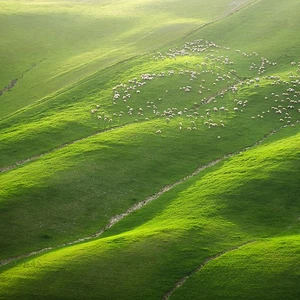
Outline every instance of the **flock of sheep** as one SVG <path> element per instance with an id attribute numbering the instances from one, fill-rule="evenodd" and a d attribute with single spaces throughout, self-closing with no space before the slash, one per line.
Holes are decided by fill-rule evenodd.
<path id="1" fill-rule="evenodd" d="M 176 60 L 175 68 L 163 71 L 144 73 L 138 78 L 131 79 L 127 82 L 116 85 L 112 90 L 112 113 L 103 112 L 99 104 L 90 111 L 104 124 L 116 122 L 119 124 L 129 122 L 131 117 L 135 121 L 148 121 L 153 118 L 164 118 L 167 124 L 177 119 L 179 130 L 197 130 L 198 126 L 207 126 L 207 128 L 226 127 L 227 114 L 243 113 L 246 109 L 249 101 L 243 97 L 239 98 L 239 91 L 245 86 L 254 90 L 267 85 L 274 86 L 274 91 L 269 95 L 262 97 L 257 93 L 257 97 L 261 97 L 261 101 L 267 102 L 270 107 L 258 114 L 250 117 L 254 120 L 261 120 L 274 113 L 279 116 L 279 121 L 292 126 L 298 121 L 300 114 L 300 93 L 298 89 L 300 85 L 300 63 L 291 62 L 292 71 L 288 79 L 283 79 L 278 76 L 262 76 L 269 67 L 276 66 L 276 62 L 272 62 L 263 57 L 259 58 L 256 52 L 248 54 L 239 50 L 235 50 L 235 55 L 257 59 L 249 61 L 249 72 L 253 75 L 252 79 L 239 79 L 237 71 L 232 68 L 234 63 L 225 52 L 231 48 L 219 46 L 212 42 L 204 41 L 200 39 L 193 42 L 187 42 L 181 47 L 170 49 L 165 53 L 159 52 L 153 57 L 154 61 L 169 60 Z M 149 87 L 155 95 L 149 97 L 148 83 L 163 79 L 165 81 L 157 88 Z M 187 84 L 176 87 L 171 78 L 175 78 L 175 82 L 186 82 Z M 162 134 L 162 129 L 155 128 L 155 134 Z M 146 88 L 148 97 L 142 96 Z M 178 103 L 173 106 L 172 101 Z M 180 97 L 182 101 L 177 102 Z M 190 61 L 191 56 L 194 60 Z"/>

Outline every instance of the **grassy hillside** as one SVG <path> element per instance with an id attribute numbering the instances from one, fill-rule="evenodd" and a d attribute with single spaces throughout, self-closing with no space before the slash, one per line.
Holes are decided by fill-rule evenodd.
<path id="1" fill-rule="evenodd" d="M 274 299 L 299 299 L 300 291 L 299 286 L 292 283 L 299 282 L 300 277 L 299 268 L 299 234 L 282 237 L 278 237 L 262 241 L 247 245 L 236 251 L 232 251 L 209 263 L 175 293 L 172 299 L 181 299 L 185 298 L 192 299 Z"/>
<path id="2" fill-rule="evenodd" d="M 299 29 L 299 1 L 213 1 L 155 1 L 105 1 L 96 2 L 43 1 L 2 2 L 0 20 L 6 27 L 0 53 L 7 53 L 8 45 L 17 51 L 6 70 L 0 71 L 4 83 L 29 66 L 33 58 L 42 61 L 27 72 L 10 91 L 0 97 L 0 187 L 0 299 L 203 299 L 299 299 L 299 231 L 300 201 L 299 196 L 300 130 L 300 62 L 297 52 L 300 40 L 294 33 Z M 31 18 L 35 18 L 42 30 L 31 29 Z M 34 36 L 24 39 L 25 28 Z"/>
<path id="3" fill-rule="evenodd" d="M 1 167 L 6 167 L 17 162 L 48 151 L 69 142 L 105 129 L 94 120 L 86 112 L 96 104 L 101 103 L 101 110 L 111 114 L 116 112 L 111 101 L 112 87 L 131 78 L 138 77 L 144 72 L 149 72 L 159 70 L 164 71 L 168 68 L 174 68 L 174 62 L 153 67 L 151 59 L 153 55 L 149 55 L 149 58 L 143 56 L 140 60 L 131 60 L 102 71 L 87 79 L 57 96 L 51 96 L 46 100 L 29 107 L 0 123 L 1 133 Z M 278 47 L 269 44 L 269 32 L 262 31 L 266 28 L 263 18 L 260 18 L 262 1 L 239 12 L 222 21 L 207 26 L 193 36 L 208 38 L 224 47 L 229 47 L 230 51 L 217 49 L 219 58 L 222 54 L 229 55 L 234 64 L 228 67 L 228 72 L 232 66 L 240 78 L 253 77 L 259 75 L 256 68 L 250 72 L 249 66 L 254 63 L 258 69 L 262 64 L 261 57 L 265 57 L 277 65 L 266 64 L 266 72 L 258 76 L 276 73 L 286 79 L 290 70 L 297 74 L 297 65 L 292 67 L 291 62 L 297 62 L 296 56 L 287 55 L 290 45 L 289 41 L 278 38 Z M 223 44 L 221 32 L 223 24 L 232 23 L 243 24 L 244 16 L 247 12 L 251 16 L 250 20 L 257 15 L 254 32 L 262 32 L 260 38 L 266 41 L 254 49 L 251 41 L 246 45 L 246 36 L 244 30 L 251 30 L 252 26 L 243 27 L 236 25 L 236 27 L 242 29 L 234 35 L 235 42 L 230 39 Z M 284 36 L 289 36 L 292 44 L 291 49 L 297 49 L 298 38 L 291 38 L 289 28 L 297 28 L 297 10 L 293 1 L 282 11 L 287 14 L 292 25 L 284 27 L 287 32 Z M 274 20 L 268 28 L 270 32 L 277 32 L 277 17 L 274 12 Z M 177 68 L 190 69 L 191 65 L 184 66 L 185 58 Z M 113 120 L 112 124 L 105 125 L 115 126 L 120 124 L 120 120 Z M 242 46 L 241 53 L 236 52 L 235 46 Z M 156 89 L 151 91 L 151 97 L 157 93 Z M 260 51 L 263 44 L 266 48 L 261 53 Z M 274 6 L 275 12 L 281 4 Z M 15 105 L 16 101 L 10 101 L 10 105 Z M 207 56 L 204 54 L 198 64 Z M 192 64 L 194 70 L 198 71 L 194 63 Z M 207 92 L 200 100 L 209 95 Z M 211 94 L 219 92 L 213 89 Z M 235 44 L 244 40 L 243 44 Z M 226 32 L 232 32 L 229 28 Z M 4 109 L 9 106 L 3 105 Z M 147 99 L 145 96 L 145 105 Z M 280 61 L 276 60 L 281 57 Z M 182 42 L 178 45 L 182 46 Z"/>
<path id="4" fill-rule="evenodd" d="M 103 101 L 98 109 L 93 100 L 89 107 L 80 108 L 90 126 L 97 126 L 100 133 L 53 151 L 15 169 L 1 174 L 1 206 L 3 213 L 0 226 L 2 243 L 6 245 L 2 250 L 3 257 L 29 252 L 37 249 L 71 240 L 95 232 L 105 225 L 112 216 L 122 212 L 137 202 L 184 177 L 191 173 L 199 167 L 228 154 L 240 151 L 260 140 L 273 131 L 288 125 L 295 126 L 299 118 L 299 103 L 291 103 L 291 96 L 298 96 L 294 91 L 284 95 L 280 106 L 287 112 L 278 114 L 280 108 L 276 106 L 278 97 L 272 92 L 284 93 L 291 87 L 293 79 L 281 80 L 274 89 L 273 81 L 268 78 L 261 79 L 258 86 L 247 79 L 238 84 L 239 75 L 227 69 L 227 65 L 218 68 L 210 63 L 211 67 L 200 65 L 207 59 L 201 56 L 168 59 L 163 61 L 150 59 L 142 67 L 160 75 L 144 81 L 127 78 L 125 82 L 134 82 L 140 90 L 130 90 L 132 96 L 123 100 L 125 90 L 130 88 L 121 83 L 114 92 L 110 89 L 107 104 Z M 66 136 L 68 132 L 61 133 L 59 129 L 64 130 L 63 115 L 72 122 L 69 126 L 70 134 L 76 129 L 70 107 L 66 113 L 51 107 L 44 112 L 52 115 L 33 119 L 32 123 L 28 122 L 11 128 L 1 137 L 8 143 L 3 145 L 3 159 L 17 161 L 19 155 L 23 155 L 30 151 L 40 151 L 45 149 L 32 147 L 33 145 L 54 146 L 57 136 Z M 181 68 L 186 67 L 186 61 L 191 70 L 195 69 L 195 75 L 190 70 L 182 73 Z M 141 78 L 141 73 L 133 70 L 131 75 Z M 183 86 L 190 86 L 191 92 L 184 91 Z M 215 47 L 207 47 L 207 51 L 215 51 Z M 48 143 L 44 143 L 49 137 L 53 138 Z M 201 95 L 196 89 L 201 86 Z M 15 150 L 9 151 L 7 145 Z M 119 93 L 118 99 L 112 100 Z M 168 75 L 162 76 L 162 71 Z M 93 113 L 89 110 L 98 110 Z M 78 132 L 72 134 L 76 137 Z"/>
<path id="5" fill-rule="evenodd" d="M 250 71 L 249 67 L 254 63 L 258 69 L 261 62 L 257 56 L 245 57 L 241 54 L 236 54 L 236 50 L 217 50 L 213 47 L 208 47 L 210 52 L 219 51 L 217 55 L 209 60 L 212 64 L 206 67 L 201 65 L 207 57 L 205 53 L 193 58 L 189 57 L 178 58 L 175 64 L 173 59 L 160 62 L 153 61 L 153 57 L 143 58 L 137 61 L 131 61 L 109 70 L 100 72 L 100 74 L 72 89 L 48 101 L 37 104 L 23 111 L 1 123 L 1 166 L 5 167 L 14 163 L 51 150 L 63 144 L 106 129 L 134 121 L 135 118 L 119 117 L 120 112 L 128 111 L 127 105 L 132 103 L 134 110 L 140 108 L 147 109 L 151 115 L 147 102 L 152 102 L 161 106 L 161 99 L 166 101 L 165 105 L 176 105 L 180 103 L 182 110 L 187 103 L 188 109 L 193 109 L 194 103 L 202 104 L 204 99 L 208 99 L 222 92 L 222 89 L 228 88 L 247 76 L 257 78 L 259 70 L 255 69 Z M 146 92 L 139 95 L 134 90 L 130 92 L 131 98 L 126 102 L 118 101 L 118 105 L 114 105 L 112 99 L 113 94 L 112 87 L 122 83 L 126 83 L 135 77 L 142 83 L 141 74 L 149 72 L 164 72 L 168 74 L 171 69 L 178 76 L 166 76 L 174 78 L 170 82 L 165 78 L 156 76 L 155 84 L 151 82 L 142 88 Z M 269 78 L 261 78 L 260 87 L 266 87 L 265 92 L 261 92 L 258 88 L 254 89 L 256 94 L 262 93 L 261 97 L 273 93 L 285 93 L 287 88 L 292 87 L 294 79 L 289 77 L 287 73 L 280 74 L 282 86 L 273 85 L 278 80 Z M 194 71 L 205 77 L 195 80 L 193 93 L 175 93 L 179 88 L 190 84 L 190 73 Z M 100 112 L 106 114 L 113 121 L 104 123 L 96 118 L 96 112 L 94 115 L 89 113 L 92 109 L 96 109 L 96 105 L 100 104 Z M 224 60 L 216 64 L 215 60 L 223 56 L 222 54 L 227 55 L 235 65 L 231 66 L 224 65 Z M 273 75 L 277 65 L 267 65 L 267 74 Z M 244 67 L 238 72 L 233 73 L 231 67 L 240 67 Z M 291 68 L 292 74 L 297 76 L 297 66 Z M 244 84 L 254 86 L 253 81 L 245 80 Z M 180 70 L 190 71 L 182 76 Z M 188 98 L 189 102 L 185 103 L 182 97 Z M 286 79 L 291 83 L 290 87 L 285 83 Z M 199 83 L 205 88 L 200 88 L 195 83 Z M 290 65 L 291 61 L 287 61 L 285 65 Z M 139 116 L 134 113 L 139 119 L 145 120 Z M 199 89 L 202 94 L 196 94 Z M 134 64 L 139 63 L 138 69 Z M 208 80 L 204 85 L 203 80 Z M 215 78 L 221 75 L 221 79 Z M 164 92 L 170 89 L 170 93 Z"/>
<path id="6" fill-rule="evenodd" d="M 226 19 L 206 27 L 201 30 L 201 37 L 220 43 L 225 43 L 236 49 L 240 49 L 248 53 L 250 53 L 254 51 L 273 60 L 278 61 L 279 67 L 283 65 L 288 60 L 299 59 L 297 49 L 299 46 L 299 39 L 295 36 L 295 32 L 300 29 L 297 20 L 300 4 L 298 0 L 280 1 L 265 0 L 257 1 L 254 5 L 250 6 Z M 199 37 L 197 31 L 191 39 Z M 253 41 L 261 41 L 256 43 Z"/>
<path id="7" fill-rule="evenodd" d="M 11 84 L 11 80 L 18 79 L 14 88 L 0 96 L 0 119 L 59 90 L 74 84 L 92 73 L 125 59 L 155 50 L 166 44 L 183 36 L 206 22 L 219 18 L 229 13 L 234 9 L 250 1 L 242 1 L 233 6 L 229 0 L 223 1 L 215 1 L 214 6 L 206 5 L 210 2 L 206 0 L 197 1 L 191 0 L 184 2 L 180 1 L 134 0 L 129 1 L 121 0 L 89 1 L 85 2 L 69 1 L 1 1 L 0 18 L 1 35 L 0 40 L 0 64 L 5 67 L 0 70 L 0 91 Z"/>
<path id="8" fill-rule="evenodd" d="M 42 297 L 50 299 L 59 294 L 63 299 L 96 299 L 100 297 L 104 299 L 118 299 L 121 294 L 123 299 L 135 299 L 139 297 L 150 299 L 162 298 L 174 285 L 177 280 L 193 271 L 205 258 L 234 246 L 253 241 L 251 245 L 243 247 L 239 251 L 256 251 L 265 251 L 261 259 L 271 263 L 269 253 L 276 244 L 287 243 L 283 250 L 287 256 L 283 269 L 290 268 L 293 261 L 298 262 L 299 250 L 296 233 L 300 226 L 295 227 L 300 211 L 298 195 L 294 193 L 298 185 L 299 171 L 299 151 L 300 135 L 296 134 L 288 138 L 259 147 L 244 153 L 197 176 L 164 195 L 154 202 L 120 222 L 101 238 L 90 242 L 57 250 L 25 261 L 19 261 L 11 268 L 4 269 L 1 275 L 1 290 L 6 299 L 13 299 L 17 297 L 28 299 L 34 294 L 38 299 Z M 276 274 L 270 273 L 272 286 L 275 294 L 282 286 L 282 277 L 290 285 L 284 289 L 288 299 L 293 297 L 297 291 L 297 269 L 294 265 L 294 270 L 289 279 L 285 277 L 285 272 L 277 270 Z M 200 285 L 191 281 L 187 299 L 194 299 L 193 289 Z M 257 283 L 260 290 L 267 292 L 267 286 Z M 273 243 L 266 238 L 278 235 Z M 210 295 L 214 290 L 207 289 L 206 293 Z M 259 186 L 264 186 L 263 190 L 258 191 Z M 230 292 L 236 291 L 240 295 L 235 287 Z M 235 276 L 229 269 L 230 276 Z M 287 183 L 290 188 L 285 190 Z M 253 277 L 249 274 L 248 280 Z M 206 280 L 211 280 L 209 275 Z"/>

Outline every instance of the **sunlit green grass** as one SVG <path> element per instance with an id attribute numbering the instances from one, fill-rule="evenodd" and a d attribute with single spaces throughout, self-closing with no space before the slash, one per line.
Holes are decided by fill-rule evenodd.
<path id="1" fill-rule="evenodd" d="M 226 44 L 234 50 L 238 49 L 249 54 L 254 51 L 258 53 L 260 57 L 266 57 L 277 62 L 279 68 L 288 67 L 288 63 L 294 60 L 299 60 L 297 49 L 299 48 L 299 40 L 294 33 L 299 30 L 300 26 L 298 21 L 298 13 L 300 6 L 299 0 L 289 0 L 284 2 L 276 0 L 266 0 L 264 1 L 259 1 L 243 10 L 221 21 L 215 23 L 200 30 L 190 37 L 191 40 L 198 37 L 201 33 L 201 37 L 222 44 Z"/>
<path id="2" fill-rule="evenodd" d="M 0 70 L 0 82 L 1 90 L 16 78 L 20 78 L 15 88 L 0 98 L 0 119 L 60 89 L 73 84 L 98 70 L 128 58 L 144 53 L 150 52 L 172 41 L 182 37 L 192 30 L 209 21 L 222 16 L 231 10 L 230 1 L 217 1 L 213 7 L 207 5 L 209 1 L 205 0 L 199 1 L 190 0 L 185 2 L 177 1 L 137 0 L 121 1 L 108 1 L 85 2 L 63 1 L 54 2 L 42 1 L 1 1 L 0 16 L 0 27 L 6 29 L 1 31 L 1 56 L 0 64 L 5 67 Z"/>

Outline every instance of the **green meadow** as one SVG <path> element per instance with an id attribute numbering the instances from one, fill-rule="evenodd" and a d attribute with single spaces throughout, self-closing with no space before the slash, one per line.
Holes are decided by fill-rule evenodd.
<path id="1" fill-rule="evenodd" d="M 300 205 L 300 75 L 299 0 L 226 1 L 135 0 L 71 1 L 24 1 L 0 1 L 0 91 L 0 235 L 0 299 L 271 299 L 298 299 L 300 295 L 300 248 L 299 237 Z"/>
<path id="2" fill-rule="evenodd" d="M 19 79 L 15 88 L 1 98 L 2 107 L 0 118 L 4 118 L 18 110 L 67 89 L 92 74 L 124 60 L 151 52 L 173 41 L 178 39 L 202 25 L 230 13 L 236 7 L 242 6 L 249 1 L 242 1 L 234 6 L 229 0 L 223 1 L 219 0 L 212 6 L 207 5 L 210 1 L 190 1 L 186 3 L 179 1 L 138 0 L 123 1 L 88 1 L 87 3 L 78 1 L 1 1 L 0 19 L 1 35 L 1 59 L 0 64 L 5 67 L 0 74 L 0 86 L 4 88 L 14 79 Z"/>

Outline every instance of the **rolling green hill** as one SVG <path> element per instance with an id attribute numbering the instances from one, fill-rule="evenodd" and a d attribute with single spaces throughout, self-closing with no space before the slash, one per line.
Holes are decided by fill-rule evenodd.
<path id="1" fill-rule="evenodd" d="M 12 80 L 18 79 L 17 83 L 11 91 L 3 94 L 0 99 L 0 119 L 16 111 L 63 89 L 72 86 L 80 80 L 99 70 L 121 61 L 144 53 L 151 52 L 170 42 L 179 38 L 205 23 L 220 18 L 236 9 L 251 1 L 240 1 L 236 4 L 232 4 L 230 0 L 222 1 L 215 1 L 214 6 L 208 5 L 209 1 L 205 0 L 198 1 L 192 0 L 185 2 L 180 1 L 134 0 L 127 1 L 121 0 L 89 1 L 85 2 L 75 1 L 1 1 L 0 18 L 1 35 L 0 40 L 0 65 L 5 66 L 0 72 L 0 90 L 10 85 Z"/>
<path id="2" fill-rule="evenodd" d="M 82 244 L 64 248 L 30 259 L 18 261 L 14 265 L 3 270 L 0 283 L 1 290 L 7 299 L 13 299 L 21 296 L 24 300 L 34 295 L 38 298 L 51 299 L 57 295 L 65 299 L 98 299 L 99 295 L 104 299 L 131 299 L 140 298 L 155 299 L 162 298 L 178 279 L 193 271 L 204 259 L 234 246 L 252 242 L 246 249 L 251 249 L 244 255 L 253 255 L 250 251 L 266 251 L 266 259 L 275 269 L 278 263 L 275 256 L 273 264 L 269 252 L 279 244 L 287 257 L 282 271 L 271 274 L 272 278 L 271 283 L 266 282 L 266 286 L 260 285 L 261 299 L 267 299 L 262 292 L 269 294 L 268 285 L 272 284 L 276 296 L 276 288 L 281 289 L 282 279 L 286 280 L 289 287 L 284 290 L 288 299 L 299 292 L 297 283 L 299 278 L 299 270 L 293 262 L 298 262 L 299 246 L 297 233 L 299 228 L 298 221 L 300 210 L 296 192 L 298 186 L 299 170 L 299 134 L 287 131 L 292 136 L 248 151 L 214 167 L 180 185 L 117 224 L 101 238 Z M 194 280 L 188 290 L 189 299 L 195 298 L 199 284 Z M 242 293 L 237 286 L 227 292 L 236 297 Z M 289 268 L 294 268 L 289 279 L 285 277 L 285 270 Z M 223 274 L 224 278 L 217 279 L 223 283 L 229 276 Z M 258 186 L 263 187 L 263 192 L 256 194 Z M 290 188 L 285 190 L 284 197 L 281 192 L 288 184 Z M 219 284 L 213 282 L 208 274 L 207 280 L 212 284 Z M 278 295 L 272 299 L 281 299 L 282 291 Z M 252 276 L 245 273 L 246 280 Z M 274 236 L 274 244 L 269 239 Z M 215 292 L 224 295 L 221 290 Z M 265 249 L 265 244 L 271 244 Z M 279 280 L 280 286 L 275 285 Z"/>
<path id="3" fill-rule="evenodd" d="M 0 266 L 0 299 L 285 299 L 299 299 L 300 256 L 299 247 L 300 79 L 299 38 L 295 33 L 299 28 L 299 1 L 214 1 L 213 5 L 208 1 L 107 1 L 96 2 L 1 1 L 0 22 L 4 29 L 0 53 L 7 66 L 1 73 L 0 81 L 5 87 L 11 79 L 19 78 L 15 86 L 0 97 Z M 15 50 L 8 60 L 6 56 L 10 47 Z"/>

